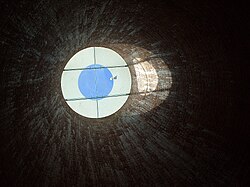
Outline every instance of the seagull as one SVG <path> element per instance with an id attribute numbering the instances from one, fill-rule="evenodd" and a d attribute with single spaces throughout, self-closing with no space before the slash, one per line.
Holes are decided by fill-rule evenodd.
<path id="1" fill-rule="evenodd" d="M 113 77 L 111 77 L 110 80 L 113 80 L 117 79 L 117 76 Z"/>

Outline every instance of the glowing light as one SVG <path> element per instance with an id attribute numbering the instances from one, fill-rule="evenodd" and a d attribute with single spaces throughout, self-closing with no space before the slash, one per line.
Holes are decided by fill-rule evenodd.
<path id="1" fill-rule="evenodd" d="M 119 110 L 126 102 L 130 93 L 131 85 L 131 75 L 126 63 L 120 55 L 111 49 L 100 47 L 91 47 L 80 51 L 73 56 L 66 65 L 61 78 L 61 85 L 63 96 L 71 109 L 82 116 L 90 118 L 102 118 L 113 114 Z"/>
<path id="2" fill-rule="evenodd" d="M 158 77 L 157 73 L 155 69 L 148 61 L 144 61 L 140 58 L 135 58 L 133 60 L 136 76 L 137 81 L 138 85 L 138 90 L 141 94 L 142 95 L 149 95 L 150 93 L 151 92 L 156 90 L 158 83 Z"/>
<path id="3" fill-rule="evenodd" d="M 124 108 L 123 115 L 139 115 L 148 112 L 157 107 L 166 100 L 170 92 L 170 89 L 172 85 L 172 77 L 171 72 L 166 62 L 161 58 L 162 54 L 156 54 L 144 48 L 128 44 L 113 44 L 108 46 L 113 48 L 120 52 L 128 64 L 132 73 L 133 86 L 131 92 L 134 94 L 130 96 L 129 100 L 129 104 L 128 108 Z"/>

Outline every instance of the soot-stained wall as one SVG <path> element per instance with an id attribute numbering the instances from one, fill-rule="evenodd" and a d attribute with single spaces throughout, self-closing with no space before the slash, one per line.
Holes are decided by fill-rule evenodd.
<path id="1" fill-rule="evenodd" d="M 246 88 L 247 71 L 246 53 L 247 49 L 246 12 L 243 6 L 236 3 L 223 2 L 171 0 L 161 1 L 121 1 L 117 0 L 91 1 L 72 1 L 68 0 L 56 1 L 1 1 L 0 46 L 1 97 L 0 146 L 0 186 L 161 186 L 246 186 L 248 182 L 249 163 L 247 113 L 248 102 Z M 166 98 L 158 104 L 157 94 L 150 96 L 132 95 L 122 109 L 112 116 L 102 119 L 87 119 L 76 114 L 66 104 L 62 96 L 60 83 L 61 74 L 66 63 L 76 52 L 90 46 L 104 46 L 117 50 L 129 65 L 134 46 L 150 52 L 149 58 L 160 58 L 166 65 L 171 73 L 172 82 Z M 160 71 L 161 67 L 154 63 L 153 66 Z M 140 107 L 133 107 L 136 102 L 141 103 Z M 161 85 L 167 85 L 160 76 Z M 149 110 L 147 106 L 155 106 Z M 133 78 L 135 73 L 131 70 Z"/>

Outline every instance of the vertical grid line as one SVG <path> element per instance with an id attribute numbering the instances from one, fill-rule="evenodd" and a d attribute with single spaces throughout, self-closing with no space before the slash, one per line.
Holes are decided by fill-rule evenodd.
<path id="1" fill-rule="evenodd" d="M 98 97 L 97 92 L 97 77 L 96 68 L 94 69 L 95 77 L 95 89 L 96 87 L 95 92 L 95 97 Z M 98 101 L 96 98 L 96 106 L 97 118 L 99 118 L 99 110 Z M 95 46 L 94 49 L 94 64 L 96 64 L 96 59 Z"/>
<path id="2" fill-rule="evenodd" d="M 99 118 L 99 105 L 98 100 L 96 100 L 97 106 L 97 118 Z"/>
<path id="3" fill-rule="evenodd" d="M 95 47 L 94 48 L 94 64 L 96 64 L 96 58 Z"/>

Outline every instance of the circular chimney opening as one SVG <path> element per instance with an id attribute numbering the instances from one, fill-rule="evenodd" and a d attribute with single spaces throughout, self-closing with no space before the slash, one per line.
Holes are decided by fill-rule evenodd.
<path id="1" fill-rule="evenodd" d="M 78 52 L 69 60 L 64 69 L 61 78 L 61 87 L 64 99 L 71 109 L 82 116 L 90 118 L 101 118 L 109 116 L 118 111 L 125 103 L 130 95 L 131 85 L 131 75 L 127 64 L 123 58 L 115 51 L 104 47 L 89 47 Z"/>

